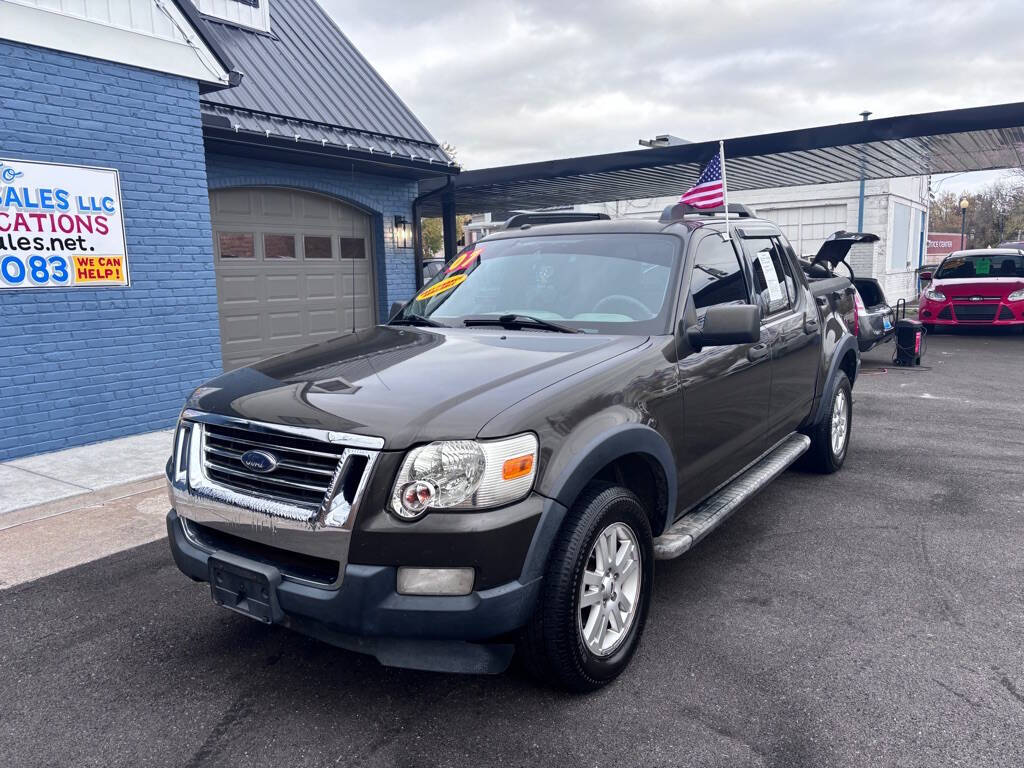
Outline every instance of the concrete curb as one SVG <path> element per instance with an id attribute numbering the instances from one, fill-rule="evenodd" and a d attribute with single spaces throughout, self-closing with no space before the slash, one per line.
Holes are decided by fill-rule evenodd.
<path id="1" fill-rule="evenodd" d="M 86 492 L 9 511 L 0 513 L 0 532 L 25 524 L 100 505 L 105 503 L 156 490 L 164 486 L 166 481 L 161 472 L 145 478 Z"/>
<path id="2" fill-rule="evenodd" d="M 0 521 L 6 521 L 11 513 L 63 500 L 75 503 L 89 493 L 111 489 L 161 476 L 170 453 L 173 431 L 160 430 L 11 460 L 0 464 Z"/>

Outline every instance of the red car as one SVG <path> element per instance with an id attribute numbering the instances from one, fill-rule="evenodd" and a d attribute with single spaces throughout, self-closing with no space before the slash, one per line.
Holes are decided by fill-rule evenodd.
<path id="1" fill-rule="evenodd" d="M 933 273 L 921 272 L 921 279 L 933 281 L 922 290 L 919 306 L 919 319 L 929 331 L 946 326 L 1011 326 L 1024 327 L 1024 250 L 999 248 L 995 249 L 959 251 L 948 255 Z"/>

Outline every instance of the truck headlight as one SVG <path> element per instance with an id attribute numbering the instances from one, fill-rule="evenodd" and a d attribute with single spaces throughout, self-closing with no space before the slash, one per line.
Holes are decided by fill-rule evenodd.
<path id="1" fill-rule="evenodd" d="M 509 438 L 491 441 L 458 440 L 434 442 L 411 450 L 404 459 L 391 495 L 390 510 L 404 521 L 422 517 L 429 509 L 476 509 L 500 506 L 519 500 L 529 492 L 535 476 L 538 444 L 534 434 L 524 434 Z"/>
<path id="2" fill-rule="evenodd" d="M 1024 288 L 1010 293 L 1007 298 L 1007 301 L 1020 301 L 1024 300 Z"/>
<path id="3" fill-rule="evenodd" d="M 927 299 L 934 301 L 940 302 L 946 300 L 946 296 L 938 290 L 930 290 L 926 291 L 925 295 Z"/>

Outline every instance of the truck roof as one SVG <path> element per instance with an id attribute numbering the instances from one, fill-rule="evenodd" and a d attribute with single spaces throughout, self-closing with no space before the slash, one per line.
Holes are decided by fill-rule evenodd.
<path id="1" fill-rule="evenodd" d="M 522 237 L 560 235 L 595 234 L 671 233 L 682 234 L 704 228 L 712 228 L 720 231 L 724 230 L 726 220 L 723 213 L 709 215 L 694 215 L 668 222 L 655 219 L 638 219 L 626 218 L 566 223 L 527 225 L 521 227 L 494 232 L 480 242 Z M 729 220 L 734 226 L 755 224 L 776 227 L 775 223 L 765 219 L 747 216 L 741 219 L 731 215 Z"/>

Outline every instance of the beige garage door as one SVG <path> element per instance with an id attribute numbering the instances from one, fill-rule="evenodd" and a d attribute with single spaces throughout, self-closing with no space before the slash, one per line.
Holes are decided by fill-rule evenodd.
<path id="1" fill-rule="evenodd" d="M 798 254 L 812 256 L 818 251 L 827 236 L 839 230 L 847 228 L 847 205 L 811 205 L 800 207 L 776 208 L 758 206 L 758 215 L 777 223 Z"/>
<path id="2" fill-rule="evenodd" d="M 278 188 L 234 188 L 211 192 L 211 205 L 223 365 L 229 370 L 312 343 L 374 325 L 376 317 L 370 216 L 326 196 Z"/>

